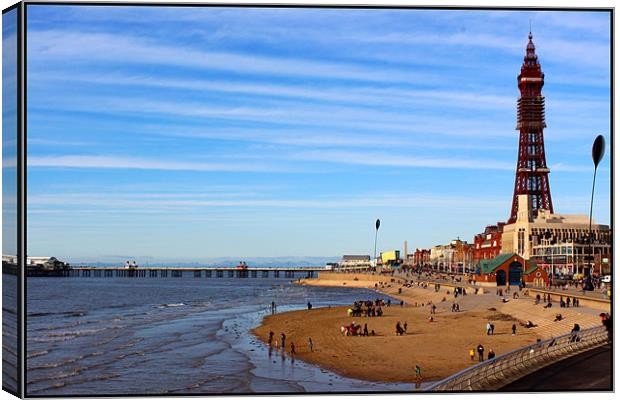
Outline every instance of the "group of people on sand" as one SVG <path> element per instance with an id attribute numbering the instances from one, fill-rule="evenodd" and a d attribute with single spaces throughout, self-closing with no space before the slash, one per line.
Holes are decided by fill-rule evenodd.
<path id="1" fill-rule="evenodd" d="M 477 349 L 473 349 L 473 348 L 469 350 L 469 355 L 471 360 L 474 361 L 474 359 L 477 352 L 478 355 L 478 359 L 479 363 L 484 361 L 484 356 L 485 350 L 483 345 L 479 344 L 476 348 Z M 487 360 L 491 360 L 491 359 L 495 358 L 495 353 L 493 349 L 489 349 L 487 356 Z"/>
<path id="2" fill-rule="evenodd" d="M 276 339 L 274 340 L 275 333 L 272 331 L 269 332 L 268 340 L 267 340 L 270 350 L 270 352 L 272 348 L 281 349 L 282 351 L 286 351 L 286 335 L 283 331 L 280 335 L 280 342 Z M 308 339 L 308 347 L 310 352 L 314 352 L 314 344 L 310 336 Z M 290 344 L 290 352 L 291 356 L 296 355 L 296 349 L 295 345 L 292 341 Z"/>
<path id="3" fill-rule="evenodd" d="M 360 324 L 356 324 L 354 320 L 351 324 L 341 326 L 340 331 L 342 335 L 347 336 L 375 336 L 376 334 L 374 330 L 372 330 L 369 332 L 367 324 L 365 322 L 363 328 Z"/>
<path id="4" fill-rule="evenodd" d="M 396 323 L 395 332 L 397 336 L 402 336 L 406 334 L 408 325 L 406 321 L 401 325 L 400 321 L 399 321 Z"/>
<path id="5" fill-rule="evenodd" d="M 390 299 L 387 300 L 387 304 L 383 299 L 375 299 L 374 301 L 370 300 L 362 301 L 355 301 L 352 307 L 347 310 L 348 315 L 354 317 L 381 317 L 383 314 L 382 306 L 386 306 L 390 307 L 391 303 Z"/>

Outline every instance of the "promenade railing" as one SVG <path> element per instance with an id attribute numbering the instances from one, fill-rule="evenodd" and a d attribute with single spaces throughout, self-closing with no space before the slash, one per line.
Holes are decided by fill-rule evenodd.
<path id="1" fill-rule="evenodd" d="M 600 326 L 581 331 L 567 334 L 520 348 L 493 359 L 482 362 L 429 386 L 425 391 L 494 391 L 534 372 L 544 367 L 586 351 L 606 344 L 609 340 L 607 328 Z"/>

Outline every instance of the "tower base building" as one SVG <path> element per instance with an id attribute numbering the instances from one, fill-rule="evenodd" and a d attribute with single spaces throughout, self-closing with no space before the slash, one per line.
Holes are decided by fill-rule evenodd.
<path id="1" fill-rule="evenodd" d="M 515 253 L 527 260 L 532 261 L 544 268 L 551 274 L 558 275 L 566 275 L 583 274 L 589 263 L 587 257 L 589 253 L 588 238 L 590 233 L 588 215 L 582 215 L 553 214 L 548 210 L 540 209 L 533 212 L 527 195 L 519 195 L 518 200 L 518 210 L 515 222 L 504 226 L 501 241 L 502 247 L 501 254 Z M 601 275 L 611 272 L 611 232 L 608 225 L 596 224 L 593 220 L 592 227 L 592 252 L 594 257 L 592 261 L 593 273 Z"/>

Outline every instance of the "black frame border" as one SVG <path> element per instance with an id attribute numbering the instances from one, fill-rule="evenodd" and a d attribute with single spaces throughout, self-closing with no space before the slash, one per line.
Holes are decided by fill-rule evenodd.
<path id="1" fill-rule="evenodd" d="M 25 383 L 27 378 L 26 359 L 22 356 L 27 353 L 27 341 L 25 340 L 27 307 L 27 283 L 25 275 L 27 248 L 27 78 L 27 6 L 60 6 L 167 7 L 238 8 L 294 8 L 327 9 L 384 9 L 417 10 L 490 11 L 554 11 L 577 12 L 607 12 L 610 16 L 610 152 L 610 193 L 611 197 L 610 218 L 610 229 L 612 233 L 611 255 L 613 260 L 615 255 L 614 248 L 614 153 L 615 120 L 614 116 L 615 94 L 614 86 L 615 78 L 614 62 L 615 46 L 614 36 L 615 16 L 615 7 L 605 7 L 497 6 L 384 5 L 298 4 L 267 2 L 258 4 L 241 2 L 233 4 L 214 2 L 207 3 L 187 2 L 170 3 L 121 1 L 67 1 L 23 0 L 3 10 L 3 14 L 18 7 L 17 31 L 18 74 L 18 200 L 17 208 L 18 218 L 18 303 L 17 308 L 18 328 L 18 380 L 19 394 L 8 390 L 3 385 L 3 390 L 22 398 L 57 398 L 57 395 L 46 395 L 28 396 Z M 175 393 L 173 397 L 248 396 L 297 395 L 335 395 L 430 394 L 463 393 L 492 393 L 488 391 L 419 392 L 415 391 L 382 391 L 362 392 L 335 391 L 302 393 L 282 392 L 240 393 Z M 79 395 L 63 395 L 64 398 L 120 398 L 143 397 L 171 397 L 165 394 L 81 394 Z M 500 393 L 585 393 L 590 392 L 611 393 L 607 390 L 557 390 L 506 392 Z M 612 340 L 611 345 L 612 366 L 611 375 L 612 383 L 611 392 L 614 391 L 615 378 L 614 373 L 615 347 Z M 611 315 L 614 311 L 615 291 L 612 283 Z"/>

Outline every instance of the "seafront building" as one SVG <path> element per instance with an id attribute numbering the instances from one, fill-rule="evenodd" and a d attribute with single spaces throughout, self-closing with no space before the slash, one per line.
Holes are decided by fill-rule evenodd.
<path id="1" fill-rule="evenodd" d="M 470 244 L 457 238 L 448 244 L 435 246 L 430 249 L 429 262 L 435 270 L 448 272 L 461 273 L 473 269 L 473 246 Z"/>
<path id="2" fill-rule="evenodd" d="M 589 220 L 588 215 L 569 215 L 553 214 L 546 210 L 539 210 L 534 217 L 529 202 L 529 197 L 525 195 L 519 195 L 517 218 L 514 223 L 504 226 L 502 237 L 502 253 L 516 253 L 525 258 L 539 263 L 555 274 L 583 274 L 589 263 L 587 259 L 588 252 Z M 611 257 L 611 232 L 608 225 L 596 224 L 593 220 L 592 229 L 593 271 L 603 273 L 610 271 L 609 261 Z"/>
<path id="3" fill-rule="evenodd" d="M 509 254 L 502 254 L 490 260 L 482 260 L 477 264 L 474 277 L 477 285 L 486 286 L 495 286 L 518 285 L 522 284 L 528 286 L 541 287 L 545 287 L 549 281 L 549 277 L 545 269 L 533 262 L 529 261 L 515 253 Z"/>
<path id="4" fill-rule="evenodd" d="M 417 266 L 421 266 L 425 265 L 430 264 L 430 256 L 431 250 L 429 249 L 422 249 L 416 248 L 415 252 L 413 254 L 413 264 Z"/>
<path id="5" fill-rule="evenodd" d="M 495 225 L 490 225 L 486 227 L 483 233 L 478 234 L 474 237 L 473 252 L 473 261 L 475 265 L 481 260 L 494 258 L 501 253 L 501 242 L 504 222 L 499 222 Z"/>
<path id="6" fill-rule="evenodd" d="M 371 255 L 343 255 L 343 256 L 339 264 L 339 266 L 343 268 L 356 267 L 371 267 Z"/>

